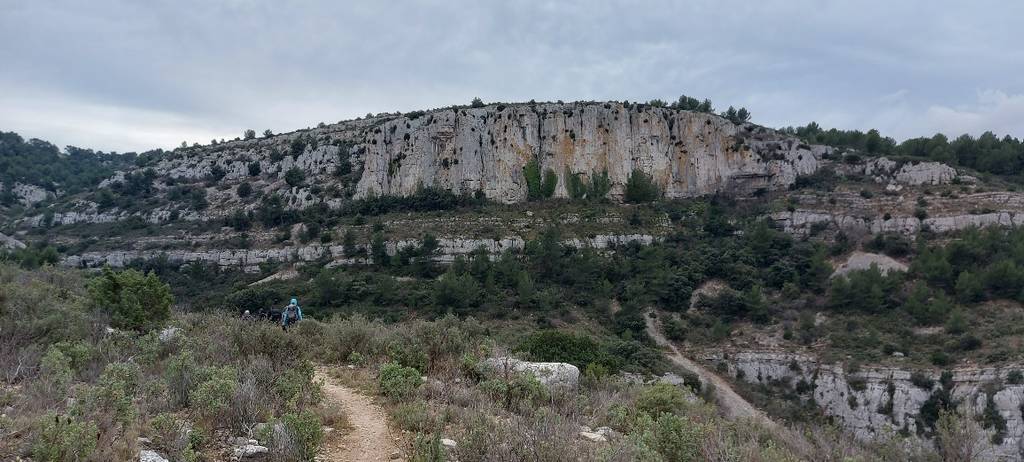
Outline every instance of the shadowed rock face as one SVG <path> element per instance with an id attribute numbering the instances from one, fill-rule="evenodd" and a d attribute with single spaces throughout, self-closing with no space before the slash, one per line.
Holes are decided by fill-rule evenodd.
<path id="1" fill-rule="evenodd" d="M 626 107 L 618 103 L 583 103 L 575 104 L 521 104 L 435 111 L 415 118 L 401 117 L 383 123 L 367 135 L 363 175 L 357 186 L 356 197 L 375 195 L 410 195 L 421 186 L 433 186 L 464 194 L 482 191 L 488 198 L 507 203 L 524 201 L 528 193 L 522 167 L 535 158 L 543 170 L 550 169 L 560 178 L 554 196 L 568 197 L 566 174 L 581 174 L 584 179 L 606 171 L 612 184 L 612 197 L 621 197 L 630 174 L 636 169 L 650 175 L 668 198 L 690 197 L 720 192 L 750 193 L 759 189 L 778 189 L 790 185 L 798 175 L 815 172 L 827 147 L 806 145 L 771 130 L 747 124 L 738 126 L 720 117 L 709 114 L 641 106 Z"/>
<path id="2" fill-rule="evenodd" d="M 910 370 L 890 367 L 873 367 L 857 372 L 844 371 L 841 365 L 822 363 L 810 356 L 794 353 L 763 351 L 747 351 L 733 354 L 725 361 L 729 374 L 741 380 L 756 384 L 783 383 L 800 391 L 801 399 L 811 400 L 827 415 L 858 438 L 868 440 L 902 430 L 912 435 L 917 434 L 921 409 L 927 400 L 942 387 L 938 371 L 918 372 L 929 380 L 929 385 L 915 384 Z M 964 367 L 952 370 L 949 393 L 962 414 L 977 416 L 982 415 L 991 398 L 991 406 L 1005 419 L 1007 426 L 1006 435 L 1000 444 L 993 444 L 987 449 L 984 460 L 1020 460 L 1024 447 L 1024 422 L 1021 411 L 1024 400 L 1024 385 L 1009 383 L 1008 374 L 1019 367 L 989 368 Z M 722 360 L 721 356 L 711 355 L 707 359 Z M 996 431 L 987 429 L 987 437 Z"/>

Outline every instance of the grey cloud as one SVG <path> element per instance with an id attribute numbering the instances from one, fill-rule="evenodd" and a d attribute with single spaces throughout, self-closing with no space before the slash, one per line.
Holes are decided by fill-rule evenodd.
<path id="1" fill-rule="evenodd" d="M 616 1 L 604 0 L 487 2 L 456 0 L 442 1 L 166 1 L 62 1 L 4 2 L 0 11 L 0 108 L 0 128 L 61 143 L 120 150 L 173 146 L 182 140 L 206 142 L 212 137 L 234 137 L 245 128 L 286 130 L 383 111 L 408 110 L 466 102 L 475 95 L 487 100 L 670 99 L 682 94 L 712 98 L 718 106 L 743 105 L 751 109 L 756 122 L 775 127 L 816 121 L 845 128 L 876 128 L 899 137 L 977 130 L 982 122 L 1017 136 L 1024 135 L 1019 112 L 977 100 L 979 92 L 1024 95 L 1022 37 L 1014 18 L 1024 17 L 1024 4 L 1008 2 L 864 1 Z"/>

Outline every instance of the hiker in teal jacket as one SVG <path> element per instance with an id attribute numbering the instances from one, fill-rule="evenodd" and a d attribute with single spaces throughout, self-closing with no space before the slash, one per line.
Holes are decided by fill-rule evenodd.
<path id="1" fill-rule="evenodd" d="M 302 320 L 303 317 L 301 308 L 298 303 L 296 298 L 292 298 L 289 304 L 282 310 L 281 319 L 282 328 L 286 331 L 289 326 Z"/>

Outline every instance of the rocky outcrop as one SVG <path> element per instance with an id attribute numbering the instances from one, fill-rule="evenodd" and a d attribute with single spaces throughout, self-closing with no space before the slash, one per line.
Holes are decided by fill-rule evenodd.
<path id="1" fill-rule="evenodd" d="M 10 190 L 21 204 L 27 206 L 31 206 L 37 203 L 50 199 L 55 198 L 56 194 L 41 187 L 34 185 L 17 182 L 10 186 Z M 4 191 L 8 186 L 0 182 L 0 191 Z"/>
<path id="2" fill-rule="evenodd" d="M 242 268 L 251 271 L 259 271 L 259 265 L 267 263 L 311 262 L 329 259 L 328 266 L 371 263 L 371 260 L 346 257 L 344 247 L 340 245 L 307 245 L 257 249 L 195 250 L 128 250 L 87 252 L 80 255 L 65 256 L 61 263 L 66 266 L 87 268 L 104 266 L 123 267 L 136 260 L 149 260 L 165 258 L 171 263 L 182 264 L 202 262 L 224 267 Z M 439 238 L 434 260 L 441 263 L 450 263 L 460 256 L 466 256 L 479 249 L 483 249 L 488 255 L 498 255 L 505 251 L 522 249 L 527 241 L 518 236 L 497 239 Z M 660 238 L 654 236 L 637 234 L 633 235 L 597 235 L 587 238 L 574 238 L 563 241 L 563 244 L 577 248 L 604 249 L 635 242 L 648 246 Z M 385 246 L 389 255 L 393 255 L 403 248 L 421 246 L 419 240 L 386 241 Z M 368 251 L 368 246 L 361 244 L 360 249 Z"/>
<path id="3" fill-rule="evenodd" d="M 863 270 L 869 269 L 873 265 L 884 273 L 888 273 L 892 271 L 899 272 L 906 272 L 908 268 L 905 264 L 885 255 L 855 251 L 844 261 L 838 265 L 832 275 L 832 277 L 844 275 L 852 271 Z"/>
<path id="4" fill-rule="evenodd" d="M 152 450 L 141 450 L 139 454 L 139 462 L 170 462 L 157 452 Z"/>
<path id="5" fill-rule="evenodd" d="M 491 105 L 486 107 L 439 110 L 415 117 L 401 117 L 385 122 L 365 139 L 364 171 L 356 191 L 356 198 L 377 195 L 409 195 L 425 185 L 462 193 L 482 192 L 491 199 L 507 203 L 524 201 L 528 193 L 522 167 L 535 158 L 543 170 L 551 169 L 559 178 L 554 197 L 568 197 L 567 175 L 579 174 L 585 179 L 606 171 L 612 184 L 612 197 L 620 197 L 629 176 L 635 169 L 650 175 L 668 198 L 690 197 L 720 192 L 749 193 L 759 189 L 777 189 L 790 185 L 798 175 L 814 172 L 819 166 L 820 156 L 831 149 L 803 144 L 797 140 L 754 125 L 736 125 L 716 115 L 638 105 L 609 103 Z"/>
<path id="6" fill-rule="evenodd" d="M 0 248 L 5 249 L 12 250 L 23 249 L 27 245 L 12 237 L 6 235 L 0 232 Z"/>
<path id="7" fill-rule="evenodd" d="M 864 162 L 863 167 L 863 173 L 872 178 L 878 183 L 895 183 L 912 186 L 949 184 L 959 176 L 954 168 L 942 163 L 929 161 L 900 163 L 883 157 Z"/>
<path id="8" fill-rule="evenodd" d="M 869 218 L 816 210 L 802 210 L 798 209 L 791 212 L 775 212 L 770 217 L 786 232 L 800 237 L 815 233 L 817 228 L 838 230 L 855 234 L 869 234 L 890 233 L 913 235 L 924 229 L 939 233 L 962 230 L 974 227 L 981 228 L 992 226 L 1012 227 L 1024 225 L 1024 211 L 995 211 L 985 213 L 929 217 L 922 219 L 912 216 L 875 217 Z"/>
<path id="9" fill-rule="evenodd" d="M 540 382 L 546 386 L 554 388 L 575 388 L 578 384 L 580 372 L 576 366 L 566 363 L 544 362 L 534 362 L 524 361 L 508 357 L 500 357 L 498 358 L 491 358 L 484 361 L 484 366 L 498 375 L 506 375 L 510 373 L 524 373 L 532 375 Z"/>
<path id="10" fill-rule="evenodd" d="M 125 220 L 131 217 L 136 217 L 148 223 L 159 224 L 169 220 L 172 215 L 173 211 L 167 208 L 154 210 L 143 213 L 130 213 L 118 210 L 100 211 L 94 207 L 86 210 L 61 212 L 51 214 L 40 214 L 26 218 L 23 223 L 32 227 L 40 227 L 62 225 L 114 223 Z M 194 221 L 224 216 L 224 211 L 212 211 L 201 214 L 196 211 L 178 211 L 177 219 L 184 221 Z"/>
<path id="11" fill-rule="evenodd" d="M 944 386 L 937 371 L 919 372 L 913 381 L 911 371 L 889 367 L 873 367 L 854 372 L 846 371 L 839 365 L 821 363 L 807 355 L 777 352 L 741 352 L 725 356 L 718 354 L 709 356 L 708 360 L 723 361 L 732 377 L 751 383 L 789 387 L 805 400 L 812 400 L 823 412 L 860 439 L 865 440 L 900 431 L 918 435 L 921 406 Z M 1020 460 L 1024 445 L 1024 424 L 1020 408 L 1024 400 L 1024 384 L 1008 384 L 1007 377 L 1015 368 L 964 368 L 951 371 L 950 393 L 965 414 L 980 415 L 990 403 L 1007 422 L 1007 431 L 1002 443 L 991 447 L 990 455 L 992 460 Z"/>

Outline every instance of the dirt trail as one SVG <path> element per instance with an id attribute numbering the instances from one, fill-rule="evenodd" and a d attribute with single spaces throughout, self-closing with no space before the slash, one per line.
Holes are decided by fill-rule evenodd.
<path id="1" fill-rule="evenodd" d="M 676 346 L 666 339 L 659 328 L 657 320 L 652 317 L 649 312 L 645 316 L 648 334 L 653 338 L 658 345 L 670 350 L 668 357 L 671 361 L 696 374 L 703 384 L 712 383 L 715 388 L 715 400 L 725 416 L 730 419 L 737 419 L 748 418 L 759 422 L 770 428 L 777 429 L 781 427 L 773 421 L 763 412 L 758 409 L 733 390 L 732 386 L 725 380 L 696 362 L 689 359 L 682 355 Z"/>
<path id="2" fill-rule="evenodd" d="M 341 385 L 323 369 L 317 369 L 316 378 L 323 381 L 324 398 L 326 403 L 335 404 L 341 408 L 351 428 L 345 430 L 339 429 L 326 435 L 325 442 L 316 460 L 324 462 L 354 462 L 404 460 L 398 447 L 388 428 L 386 417 L 382 408 L 372 402 L 370 398 L 352 389 Z M 396 453 L 400 456 L 392 458 Z"/>

